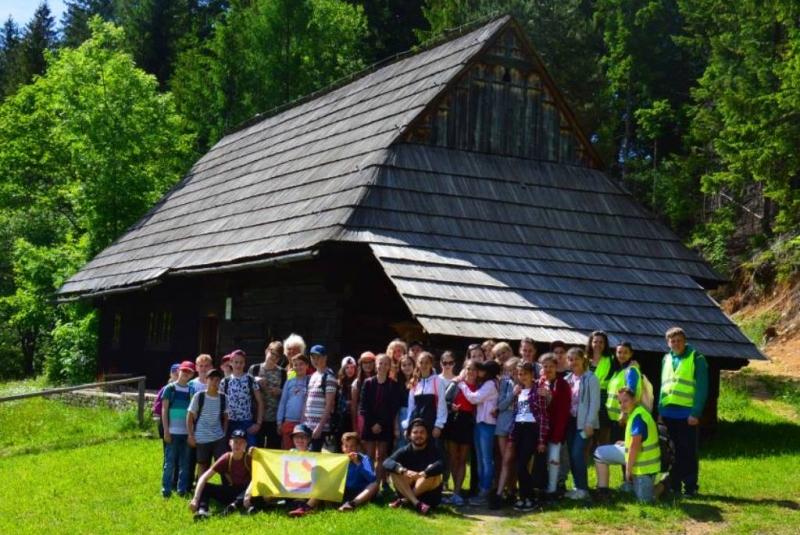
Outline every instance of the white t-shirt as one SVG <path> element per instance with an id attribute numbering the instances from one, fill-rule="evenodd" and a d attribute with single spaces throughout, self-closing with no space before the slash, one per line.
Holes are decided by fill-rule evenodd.
<path id="1" fill-rule="evenodd" d="M 535 423 L 536 421 L 529 404 L 529 398 L 531 390 L 532 389 L 528 388 L 520 391 L 517 397 L 517 411 L 515 419 L 515 422 L 526 423 Z"/>

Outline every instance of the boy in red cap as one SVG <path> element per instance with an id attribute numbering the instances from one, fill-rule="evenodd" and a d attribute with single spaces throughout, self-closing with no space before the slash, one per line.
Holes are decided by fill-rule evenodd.
<path id="1" fill-rule="evenodd" d="M 185 496 L 189 491 L 192 478 L 190 471 L 190 448 L 188 442 L 187 413 L 193 393 L 193 388 L 188 384 L 194 375 L 194 363 L 190 361 L 183 361 L 179 367 L 179 375 L 177 381 L 166 386 L 162 394 L 162 420 L 164 429 L 165 457 L 162 478 L 162 495 L 165 499 L 171 496 L 172 484 L 172 476 L 175 464 L 179 464 L 179 470 L 177 490 L 179 496 Z"/>

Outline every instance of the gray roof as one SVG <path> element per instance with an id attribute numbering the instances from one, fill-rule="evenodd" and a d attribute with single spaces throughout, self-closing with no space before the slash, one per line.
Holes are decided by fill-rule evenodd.
<path id="1" fill-rule="evenodd" d="M 188 175 L 133 227 L 68 280 L 59 291 L 60 297 L 86 296 L 144 285 L 178 271 L 230 265 L 316 248 L 328 241 L 366 242 L 413 314 L 429 333 L 473 337 L 557 339 L 581 344 L 590 330 L 603 329 L 643 350 L 663 351 L 663 332 L 675 323 L 685 326 L 697 348 L 709 355 L 749 358 L 763 358 L 695 281 L 721 281 L 720 276 L 601 172 L 592 168 L 407 143 L 405 134 L 502 31 L 518 31 L 513 21 L 505 17 L 442 45 L 390 65 L 328 93 L 225 137 L 194 166 Z"/>

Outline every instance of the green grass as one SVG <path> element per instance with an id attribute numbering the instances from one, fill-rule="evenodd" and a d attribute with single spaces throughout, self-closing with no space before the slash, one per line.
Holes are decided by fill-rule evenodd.
<path id="1" fill-rule="evenodd" d="M 222 535 L 267 530 L 288 535 L 316 533 L 404 534 L 439 533 L 594 533 L 598 532 L 655 533 L 795 533 L 800 522 L 800 479 L 799 426 L 796 420 L 786 420 L 770 404 L 752 403 L 740 374 L 723 380 L 719 427 L 713 441 L 701 453 L 701 495 L 698 499 L 671 501 L 645 506 L 626 498 L 593 505 L 560 502 L 540 513 L 521 515 L 506 509 L 498 513 L 470 508 L 465 515 L 443 507 L 433 518 L 421 518 L 409 511 L 397 511 L 372 505 L 346 515 L 327 510 L 303 519 L 290 519 L 276 512 L 250 517 L 213 518 L 206 523 L 193 523 L 185 500 L 174 497 L 165 501 L 159 494 L 161 443 L 157 439 L 140 437 L 141 432 L 126 425 L 126 417 L 96 409 L 75 409 L 55 401 L 35 400 L 0 405 L 0 426 L 4 453 L 0 458 L 0 471 L 6 476 L 0 490 L 0 534 L 116 534 L 159 531 Z M 612 470 L 612 486 L 620 484 L 620 471 Z"/>
<path id="2" fill-rule="evenodd" d="M 764 343 L 764 334 L 767 328 L 774 326 L 780 318 L 780 313 L 773 311 L 767 311 L 745 320 L 738 320 L 734 317 L 741 331 L 760 348 Z"/>
<path id="3" fill-rule="evenodd" d="M 141 433 L 138 424 L 136 411 L 117 412 L 107 408 L 74 407 L 60 402 L 40 397 L 0 403 L 0 458 L 27 453 L 66 449 L 134 436 Z M 4 384 L 0 389 L 0 397 L 32 391 L 41 390 L 44 385 L 36 381 L 24 381 Z"/>

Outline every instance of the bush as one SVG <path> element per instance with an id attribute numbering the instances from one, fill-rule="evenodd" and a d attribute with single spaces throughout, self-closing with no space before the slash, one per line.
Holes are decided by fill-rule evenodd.
<path id="1" fill-rule="evenodd" d="M 52 333 L 52 342 L 46 364 L 46 371 L 49 380 L 55 383 L 79 384 L 93 382 L 95 378 L 97 366 L 97 313 L 93 311 L 81 317 L 79 316 L 71 321 L 58 324 Z"/>

